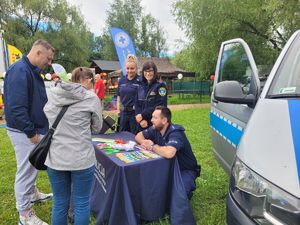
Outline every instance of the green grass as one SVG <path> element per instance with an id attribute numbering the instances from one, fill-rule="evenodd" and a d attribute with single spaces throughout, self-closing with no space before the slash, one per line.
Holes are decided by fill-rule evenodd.
<path id="1" fill-rule="evenodd" d="M 208 95 L 201 95 L 203 96 L 192 94 L 171 94 L 173 95 L 168 95 L 168 105 L 181 104 L 190 104 L 205 103 L 209 103 L 210 101 L 210 96 Z M 108 102 L 112 101 L 112 95 L 106 95 L 104 99 L 104 102 Z"/>
<path id="2" fill-rule="evenodd" d="M 210 96 L 206 95 L 201 95 L 203 96 L 191 94 L 182 94 L 180 95 L 178 94 L 168 95 L 168 105 L 183 104 L 190 104 L 205 103 L 209 103 L 210 101 Z"/>
<path id="3" fill-rule="evenodd" d="M 209 126 L 209 108 L 194 108 L 192 109 L 182 110 L 173 112 L 173 122 L 184 126 L 188 137 L 192 145 L 195 154 L 202 167 L 201 177 L 197 179 L 197 188 L 191 201 L 191 206 L 198 225 L 210 225 L 225 224 L 225 202 L 228 185 L 228 177 L 217 163 L 211 151 L 211 142 Z M 0 192 L 1 196 L 0 213 L 0 218 L 1 224 L 16 224 L 18 219 L 17 212 L 15 208 L 14 185 L 14 179 L 16 167 L 14 151 L 6 134 L 6 129 L 0 129 L 0 169 L 1 173 L 0 180 Z M 39 204 L 34 207 L 38 216 L 47 222 L 51 221 L 51 200 L 50 202 Z M 50 192 L 50 186 L 46 172 L 40 172 L 38 179 L 37 185 L 43 192 Z M 168 216 L 164 219 L 148 223 L 146 225 L 169 225 Z M 90 224 L 94 224 L 95 222 L 93 217 Z"/>

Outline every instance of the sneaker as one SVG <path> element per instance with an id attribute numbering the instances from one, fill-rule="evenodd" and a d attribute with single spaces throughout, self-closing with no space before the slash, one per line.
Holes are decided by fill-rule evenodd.
<path id="1" fill-rule="evenodd" d="M 31 196 L 31 203 L 34 203 L 32 204 L 42 202 L 49 200 L 53 197 L 53 194 L 52 193 L 46 194 L 39 192 L 36 188 L 36 190 Z"/>
<path id="2" fill-rule="evenodd" d="M 20 215 L 19 218 L 19 225 L 47 225 L 49 224 L 42 221 L 42 220 L 35 215 L 34 210 L 31 209 L 25 216 Z"/>

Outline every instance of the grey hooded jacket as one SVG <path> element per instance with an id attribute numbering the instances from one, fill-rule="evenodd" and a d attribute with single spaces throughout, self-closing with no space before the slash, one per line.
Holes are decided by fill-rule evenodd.
<path id="1" fill-rule="evenodd" d="M 96 94 L 93 92 L 76 83 L 57 83 L 57 85 L 49 90 L 48 95 L 48 101 L 44 107 L 44 111 L 49 121 L 49 125 L 52 126 L 63 105 L 70 105 L 57 127 L 54 133 L 49 152 L 45 164 L 49 167 L 56 170 L 80 170 L 90 168 L 95 162 L 95 153 L 91 138 L 92 133 L 99 133 L 102 126 L 102 111 L 100 102 Z"/>

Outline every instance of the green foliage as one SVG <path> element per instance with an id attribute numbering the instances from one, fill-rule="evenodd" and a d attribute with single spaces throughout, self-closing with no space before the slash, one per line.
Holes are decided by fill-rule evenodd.
<path id="1" fill-rule="evenodd" d="M 159 55 L 162 50 L 166 50 L 165 46 L 166 42 L 165 38 L 163 37 L 164 33 L 163 29 L 160 26 L 158 21 L 149 14 L 142 18 L 141 24 L 141 31 L 139 35 L 139 39 L 138 50 L 140 55 L 144 57 L 148 57 L 150 56 L 155 57 L 159 57 Z"/>
<path id="2" fill-rule="evenodd" d="M 110 34 L 109 35 L 108 29 L 103 35 L 99 37 L 103 43 L 103 46 L 101 50 L 103 57 L 103 59 L 107 60 L 111 60 L 118 61 L 118 57 Z"/>
<path id="3" fill-rule="evenodd" d="M 171 60 L 172 63 L 180 68 L 184 69 L 188 71 L 189 71 L 189 68 L 193 68 L 193 61 L 190 59 L 193 58 L 192 51 L 191 52 L 191 47 L 187 47 L 176 54 Z"/>
<path id="4" fill-rule="evenodd" d="M 89 48 L 91 52 L 90 55 L 90 57 L 88 61 L 91 62 L 93 60 L 102 59 L 103 57 L 102 49 L 103 45 L 103 39 L 102 41 L 101 37 L 95 37 L 92 35 L 91 34 L 90 39 L 91 37 L 90 44 Z"/>
<path id="5" fill-rule="evenodd" d="M 93 36 L 88 30 L 80 12 L 74 7 L 69 7 L 66 0 L 58 0 L 54 1 L 50 0 L 26 0 L 22 1 L 16 0 L 4 0 L 1 4 L 3 15 L 2 15 L 7 24 L 3 26 L 5 31 L 4 36 L 7 43 L 12 44 L 18 48 L 24 53 L 28 52 L 33 42 L 40 38 L 46 39 L 53 45 L 56 50 L 55 59 L 56 62 L 61 64 L 69 71 L 78 66 L 87 66 L 92 46 Z"/>
<path id="6" fill-rule="evenodd" d="M 209 121 L 209 108 L 194 108 L 185 110 L 175 111 L 172 112 L 173 122 L 181 124 L 185 127 L 187 136 L 191 143 L 194 152 L 199 163 L 201 163 L 202 169 L 201 176 L 197 180 L 197 188 L 191 201 L 191 205 L 196 221 L 198 225 L 210 225 L 225 224 L 225 209 L 226 195 L 228 188 L 228 177 L 217 163 L 211 150 L 211 143 Z M 14 151 L 7 136 L 5 129 L 0 129 L 0 170 L 5 171 L 0 177 L 0 191 L 1 195 L 0 216 L 1 224 L 13 224 L 17 223 L 18 217 L 15 207 L 14 186 L 14 179 L 16 167 Z M 52 202 L 51 201 L 41 204 L 39 204 L 34 207 L 39 217 L 48 222 L 51 222 L 51 214 Z M 40 172 L 37 185 L 42 191 L 49 192 L 50 186 L 46 172 Z M 162 220 L 146 223 L 148 225 L 169 225 L 168 216 Z M 95 220 L 92 216 L 90 224 L 95 224 Z"/>
<path id="7" fill-rule="evenodd" d="M 269 65 L 273 64 L 279 53 L 290 36 L 300 26 L 299 1 L 263 0 L 187 0 L 177 0 L 173 6 L 173 12 L 179 25 L 185 30 L 192 42 L 183 52 L 175 57 L 174 62 L 179 63 L 185 60 L 184 68 L 195 72 L 202 77 L 207 79 L 215 68 L 219 48 L 222 42 L 226 40 L 240 37 L 244 39 L 249 45 L 254 55 L 257 65 Z"/>
<path id="8" fill-rule="evenodd" d="M 68 72 L 78 66 L 88 66 L 90 61 L 95 59 L 118 60 L 114 45 L 108 32 L 108 28 L 113 26 L 122 28 L 129 32 L 135 44 L 138 56 L 158 56 L 161 51 L 166 49 L 165 45 L 166 41 L 164 33 L 157 20 L 150 15 L 143 16 L 143 9 L 139 0 L 116 0 L 111 3 L 106 24 L 106 28 L 101 36 L 95 37 L 88 29 L 79 8 L 68 5 L 67 0 L 4 0 L 0 2 L 1 16 L 6 22 L 3 26 L 5 31 L 4 36 L 7 43 L 15 46 L 24 54 L 28 53 L 34 41 L 41 38 L 49 41 L 54 47 L 56 51 L 54 60 L 65 67 Z"/>
<path id="9" fill-rule="evenodd" d="M 103 57 L 107 60 L 116 60 L 118 59 L 113 42 L 108 31 L 108 27 L 118 27 L 123 29 L 127 31 L 130 35 L 135 46 L 138 56 L 154 57 L 158 57 L 160 52 L 166 49 L 166 40 L 164 36 L 164 30 L 159 26 L 159 21 L 154 18 L 149 14 L 148 15 L 144 15 L 140 0 L 114 0 L 110 5 L 110 9 L 107 11 L 108 15 L 106 22 L 106 29 L 101 37 L 103 45 L 102 52 Z"/>
<path id="10" fill-rule="evenodd" d="M 109 28 L 110 26 L 115 27 L 119 27 L 125 29 L 131 36 L 133 40 L 136 40 L 138 35 L 138 26 L 141 19 L 141 15 L 142 9 L 140 2 L 140 0 L 114 0 L 110 5 L 110 10 L 107 11 L 108 15 L 108 17 L 106 21 L 106 24 Z"/>

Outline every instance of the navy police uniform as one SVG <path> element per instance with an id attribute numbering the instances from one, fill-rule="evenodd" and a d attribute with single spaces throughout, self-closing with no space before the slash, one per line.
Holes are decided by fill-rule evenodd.
<path id="1" fill-rule="evenodd" d="M 135 119 L 135 114 L 134 105 L 137 94 L 137 92 L 140 82 L 140 78 L 137 74 L 132 80 L 128 80 L 127 76 L 122 76 L 119 82 L 117 93 L 117 96 L 120 96 L 120 105 L 121 103 L 120 112 L 120 131 L 128 131 L 135 134 L 137 131 L 137 123 Z"/>
<path id="2" fill-rule="evenodd" d="M 195 181 L 198 176 L 200 176 L 201 167 L 197 163 L 197 161 L 194 154 L 193 154 L 191 146 L 185 134 L 185 130 L 182 126 L 173 124 L 169 124 L 169 125 L 163 137 L 160 132 L 152 127 L 142 131 L 144 138 L 151 140 L 156 144 L 160 146 L 172 146 L 177 150 L 176 155 L 179 165 L 181 173 L 182 178 L 188 198 L 191 199 L 192 196 L 192 192 L 196 189 L 196 185 Z"/>
<path id="3" fill-rule="evenodd" d="M 148 127 L 152 126 L 151 120 L 152 116 L 152 114 L 157 106 L 167 106 L 167 91 L 165 83 L 155 80 L 149 84 L 146 81 L 142 82 L 138 89 L 137 98 L 135 105 L 135 113 L 136 115 L 141 114 L 143 119 L 147 121 L 148 125 Z M 144 129 L 142 129 L 139 125 L 139 131 Z"/>

